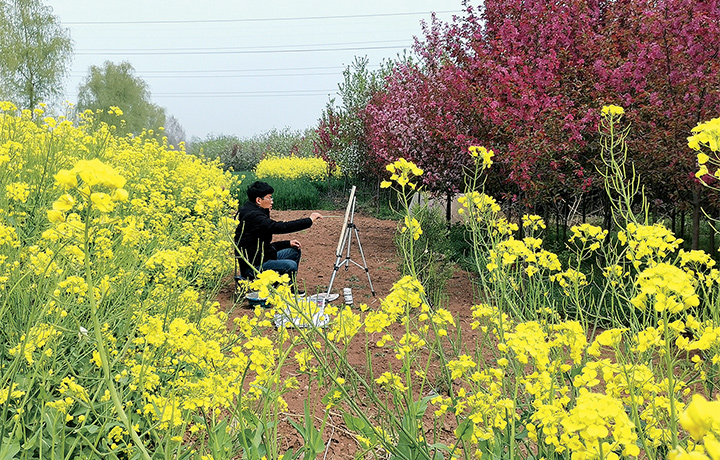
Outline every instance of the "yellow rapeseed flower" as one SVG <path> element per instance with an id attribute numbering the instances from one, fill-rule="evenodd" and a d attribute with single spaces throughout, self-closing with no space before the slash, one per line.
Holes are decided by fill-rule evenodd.
<path id="1" fill-rule="evenodd" d="M 255 170 L 257 179 L 268 178 L 275 178 L 289 180 L 304 178 L 312 180 L 322 180 L 328 176 L 328 166 L 325 160 L 319 157 L 300 157 L 293 155 L 287 156 L 283 156 L 276 154 L 269 154 L 258 163 Z M 336 176 L 340 174 L 340 170 L 338 167 L 335 171 L 331 171 L 331 174 Z"/>
<path id="2" fill-rule="evenodd" d="M 403 392 L 407 390 L 407 387 L 403 384 L 402 379 L 400 376 L 391 372 L 383 372 L 381 376 L 375 379 L 375 382 L 380 385 L 385 387 L 391 391 L 396 391 Z"/>
<path id="3" fill-rule="evenodd" d="M 466 355 L 460 355 L 457 360 L 453 360 L 449 361 L 446 365 L 451 372 L 451 378 L 456 379 L 460 378 L 465 372 L 475 367 L 476 363 L 472 360 L 470 356 Z"/>
<path id="4" fill-rule="evenodd" d="M 404 233 L 409 230 L 414 240 L 418 240 L 420 236 L 423 232 L 420 223 L 414 218 L 410 218 L 409 216 L 405 216 L 404 220 L 405 224 L 401 229 L 401 233 Z"/>
<path id="5" fill-rule="evenodd" d="M 700 123 L 690 131 L 696 133 L 688 138 L 688 146 L 694 150 L 700 150 L 704 146 L 715 152 L 720 151 L 720 117 L 704 122 Z M 706 162 L 700 162 L 700 164 L 704 164 Z"/>
<path id="6" fill-rule="evenodd" d="M 482 146 L 469 146 L 468 150 L 472 157 L 476 159 L 476 161 L 481 162 L 482 169 L 487 169 L 493 164 L 492 157 L 494 157 L 494 152 L 491 150 L 489 150 Z"/>
<path id="7" fill-rule="evenodd" d="M 390 182 L 384 180 L 381 186 L 389 187 L 393 181 L 398 183 L 403 189 L 407 186 L 414 190 L 417 186 L 416 182 L 410 182 L 414 177 L 418 177 L 423 174 L 423 170 L 416 166 L 414 163 L 410 162 L 403 158 L 401 158 L 390 164 L 386 165 L 386 170 L 391 173 Z"/>
<path id="8" fill-rule="evenodd" d="M 624 109 L 620 106 L 614 105 L 607 105 L 602 107 L 601 112 L 602 117 L 617 117 L 621 116 L 625 113 Z"/>
<path id="9" fill-rule="evenodd" d="M 694 394 L 690 403 L 680 415 L 679 420 L 684 429 L 687 430 L 696 441 L 701 441 L 708 433 L 712 432 L 720 434 L 720 400 L 708 401 L 702 394 Z"/>
<path id="10" fill-rule="evenodd" d="M 661 263 L 644 270 L 638 275 L 636 282 L 640 292 L 635 297 L 631 299 L 631 303 L 637 308 L 642 309 L 650 302 L 652 307 L 659 312 L 667 311 L 671 313 L 676 313 L 699 305 L 699 298 L 695 291 L 695 284 L 693 276 L 681 269 L 669 264 Z"/>

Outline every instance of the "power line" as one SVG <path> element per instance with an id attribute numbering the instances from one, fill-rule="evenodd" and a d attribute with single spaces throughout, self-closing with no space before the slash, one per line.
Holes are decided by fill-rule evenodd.
<path id="1" fill-rule="evenodd" d="M 104 53 L 109 52 L 126 52 L 130 53 L 141 52 L 171 52 L 175 51 L 192 52 L 199 52 L 212 51 L 223 52 L 227 51 L 230 52 L 248 50 L 264 50 L 283 49 L 294 46 L 301 46 L 299 45 L 270 45 L 255 47 L 227 47 L 223 48 L 219 47 L 203 48 L 185 48 L 181 49 L 173 48 L 161 48 L 155 49 L 151 48 L 131 49 L 124 49 L 120 50 L 116 49 L 107 50 L 97 49 L 80 49 L 75 51 L 84 52 Z M 408 39 L 398 39 L 394 40 L 383 40 L 367 41 L 347 42 L 325 43 L 308 44 L 302 45 L 306 47 L 333 46 L 368 45 L 379 44 L 402 43 L 407 43 Z"/>
<path id="2" fill-rule="evenodd" d="M 391 49 L 404 49 L 408 46 L 391 46 L 350 47 L 336 48 L 312 48 L 284 49 L 273 49 L 269 50 L 259 49 L 241 49 L 233 50 L 229 49 L 225 50 L 217 50 L 209 49 L 201 51 L 200 49 L 174 50 L 138 51 L 103 51 L 81 52 L 75 52 L 74 55 L 170 55 L 193 54 L 206 55 L 229 54 L 265 54 L 288 53 L 324 52 L 337 51 L 351 51 L 368 50 Z"/>
<path id="3" fill-rule="evenodd" d="M 263 93 L 249 94 L 238 94 L 234 93 L 222 94 L 196 94 L 192 93 L 184 94 L 178 94 L 158 95 L 157 99 L 166 98 L 219 98 L 217 97 L 226 98 L 256 98 L 260 97 L 264 98 L 281 97 L 314 97 L 326 95 L 330 95 L 332 93 L 327 93 L 306 93 L 270 94 Z"/>
<path id="4" fill-rule="evenodd" d="M 155 75 L 160 76 L 178 74 L 209 74 L 234 73 L 239 74 L 253 72 L 289 72 L 311 70 L 344 70 L 349 66 L 336 65 L 332 66 L 295 67 L 254 68 L 242 69 L 205 69 L 199 70 L 195 69 L 173 70 L 145 70 L 141 71 L 136 69 L 136 72 L 143 75 Z M 75 71 L 70 73 L 76 76 L 82 75 L 86 75 L 86 72 Z M 380 68 L 381 64 L 368 64 L 367 68 Z"/>
<path id="5" fill-rule="evenodd" d="M 148 79 L 202 79 L 225 78 L 254 78 L 295 77 L 318 76 L 336 76 L 341 72 L 323 72 L 305 73 L 283 74 L 264 74 L 226 75 L 153 75 L 145 76 L 142 72 L 138 72 L 138 74 L 143 74 L 144 77 Z M 71 72 L 71 76 L 76 77 L 88 76 L 87 72 Z"/>
<path id="6" fill-rule="evenodd" d="M 252 72 L 290 71 L 311 70 L 346 69 L 346 66 L 336 66 L 324 66 L 302 67 L 273 68 L 245 69 L 209 69 L 197 70 L 193 69 L 183 70 L 151 70 L 139 72 L 143 74 L 163 74 L 186 73 L 190 74 L 195 73 L 222 73 L 239 72 L 237 73 Z M 379 67 L 379 65 L 370 65 L 367 67 L 372 67 L 376 66 Z"/>
<path id="7" fill-rule="evenodd" d="M 282 97 L 291 97 L 314 96 L 335 94 L 338 90 L 335 89 L 331 90 L 298 90 L 286 91 L 282 90 L 274 91 L 247 91 L 207 92 L 186 92 L 164 93 L 152 93 L 152 98 L 171 98 L 194 97 Z M 77 94 L 67 94 L 71 97 L 77 97 Z"/>
<path id="8" fill-rule="evenodd" d="M 154 95 L 157 99 L 168 98 L 215 98 L 219 97 L 226 98 L 243 98 L 266 97 L 314 97 L 333 94 L 336 91 L 330 91 L 301 93 L 288 91 L 289 92 L 268 92 L 246 93 L 237 92 L 219 93 L 171 93 Z"/>
<path id="9" fill-rule="evenodd" d="M 246 73 L 269 72 L 292 72 L 310 70 L 327 70 L 332 69 L 336 72 L 289 73 L 277 74 L 271 74 L 265 73 L 246 76 L 255 77 L 297 76 L 328 75 L 337 75 L 337 71 L 344 71 L 348 66 L 339 66 L 296 67 L 278 68 L 221 69 L 213 69 L 197 70 L 193 69 L 179 70 L 135 70 L 139 75 L 155 78 L 182 78 L 227 77 L 244 77 Z M 74 77 L 86 76 L 88 72 L 78 71 L 71 71 L 70 75 Z M 366 66 L 369 68 L 380 68 L 379 63 Z M 226 74 L 224 75 L 215 75 L 217 74 Z"/>
<path id="10" fill-rule="evenodd" d="M 422 12 L 411 12 L 389 13 L 349 15 L 327 16 L 285 17 L 281 18 L 255 18 L 233 19 L 186 20 L 161 20 L 139 21 L 84 21 L 64 22 L 65 25 L 116 25 L 139 24 L 183 24 L 206 23 L 231 23 L 254 22 L 287 21 L 318 20 L 352 19 L 359 18 L 391 17 L 396 16 L 428 15 L 434 13 L 431 11 L 426 11 Z M 444 11 L 435 11 L 434 14 L 459 13 L 463 12 L 459 10 L 448 10 Z"/>

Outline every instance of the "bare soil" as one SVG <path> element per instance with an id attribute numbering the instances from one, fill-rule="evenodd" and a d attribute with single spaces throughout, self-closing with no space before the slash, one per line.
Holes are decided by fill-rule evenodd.
<path id="1" fill-rule="evenodd" d="M 351 229 L 350 264 L 342 265 L 346 252 L 342 256 L 331 291 L 340 295 L 333 305 L 343 305 L 343 288 L 351 288 L 355 305 L 366 303 L 370 309 L 378 308 L 381 301 L 390 291 L 392 284 L 402 277 L 393 238 L 398 222 L 378 219 L 371 216 L 355 213 L 354 220 L 358 235 Z M 302 246 L 302 257 L 298 277 L 308 294 L 326 292 L 337 261 L 336 252 L 342 228 L 344 212 L 318 211 L 326 217 L 316 220 L 311 229 L 288 235 L 277 235 L 276 239 L 298 239 Z M 281 452 L 301 446 L 302 440 L 295 429 L 286 421 L 291 420 L 302 425 L 305 400 L 312 404 L 317 418 L 316 427 L 320 427 L 320 421 L 326 406 L 320 401 L 326 391 L 319 390 L 302 375 L 297 375 L 301 387 L 283 396 L 289 405 L 287 413 L 282 414 L 280 428 Z M 331 408 L 323 434 L 326 451 L 317 458 L 334 459 L 353 459 L 360 448 L 353 434 L 346 429 L 339 411 Z M 458 269 L 447 285 L 448 305 L 442 305 L 450 310 L 458 322 L 457 327 L 464 331 L 470 331 L 471 307 L 474 303 L 471 275 Z M 359 370 L 366 367 L 365 343 L 357 337 L 351 342 L 347 357 L 349 364 Z M 286 221 L 309 216 L 312 210 L 292 211 L 272 211 L 272 218 L 279 221 Z M 233 280 L 229 278 L 226 287 L 221 290 L 218 299 L 222 308 L 231 309 L 233 305 Z M 232 317 L 254 313 L 246 302 L 232 310 Z M 374 356 L 381 356 L 382 350 L 373 343 L 368 346 Z M 360 251 L 360 246 L 364 255 L 364 262 Z"/>

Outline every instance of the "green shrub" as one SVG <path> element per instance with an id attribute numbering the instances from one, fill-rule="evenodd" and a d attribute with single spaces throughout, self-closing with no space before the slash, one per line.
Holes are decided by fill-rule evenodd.
<path id="1" fill-rule="evenodd" d="M 273 195 L 274 199 L 273 207 L 278 210 L 301 209 L 314 209 L 318 207 L 320 200 L 319 191 L 314 185 L 315 181 L 300 179 L 290 181 L 279 179 L 268 179 L 268 183 L 274 187 L 275 191 Z"/>
<path id="2" fill-rule="evenodd" d="M 273 178 L 263 178 L 262 180 L 274 187 L 273 199 L 273 209 L 280 210 L 330 209 L 338 208 L 328 196 L 330 189 L 326 181 L 321 181 L 304 179 L 288 180 Z M 236 173 L 240 177 L 245 176 L 241 183 L 232 189 L 231 193 L 238 201 L 238 205 L 243 206 L 247 201 L 247 189 L 254 181 L 258 180 L 253 172 L 245 171 Z"/>
<path id="3" fill-rule="evenodd" d="M 312 145 L 316 135 L 313 129 L 308 129 L 304 131 L 292 131 L 287 128 L 281 130 L 274 129 L 254 136 L 250 138 L 239 138 L 235 136 L 221 135 L 210 135 L 203 139 L 193 139 L 188 146 L 189 153 L 214 159 L 218 159 L 226 169 L 237 171 L 254 170 L 258 163 L 264 158 L 267 153 L 271 152 L 284 156 L 294 155 L 298 157 L 309 157 L 314 156 Z"/>

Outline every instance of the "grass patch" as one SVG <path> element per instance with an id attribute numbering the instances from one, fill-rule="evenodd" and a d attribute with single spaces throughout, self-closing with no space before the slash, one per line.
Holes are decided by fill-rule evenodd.
<path id="1" fill-rule="evenodd" d="M 372 215 L 381 219 L 398 219 L 398 214 L 390 205 L 392 197 L 386 190 L 382 190 L 378 193 L 373 185 L 359 180 L 357 184 L 345 178 L 333 178 L 321 180 L 299 179 L 293 180 L 267 178 L 261 179 L 272 186 L 275 190 L 273 194 L 274 201 L 273 208 L 277 210 L 333 210 L 346 209 L 352 185 L 356 185 L 356 212 Z M 230 192 L 239 202 L 240 207 L 247 201 L 247 189 L 257 178 L 253 171 L 238 171 L 232 173 L 240 178 L 244 176 L 240 184 L 233 187 Z"/>

